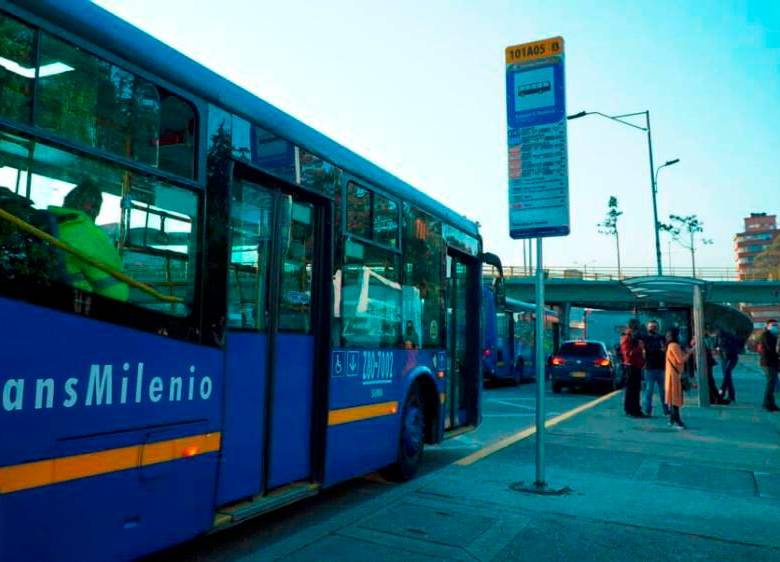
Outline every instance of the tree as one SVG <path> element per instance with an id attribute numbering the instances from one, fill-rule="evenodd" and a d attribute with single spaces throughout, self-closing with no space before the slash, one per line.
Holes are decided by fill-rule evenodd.
<path id="1" fill-rule="evenodd" d="M 608 209 L 605 218 L 602 222 L 597 224 L 599 233 L 606 235 L 615 237 L 617 258 L 618 278 L 622 278 L 621 263 L 618 222 L 619 217 L 624 213 L 619 210 L 618 199 L 614 196 L 610 196 L 608 203 Z"/>
<path id="2" fill-rule="evenodd" d="M 770 245 L 755 258 L 754 267 L 755 274 L 763 278 L 776 280 L 780 279 L 780 236 L 776 236 Z"/>
<path id="3" fill-rule="evenodd" d="M 696 235 L 703 232 L 703 222 L 699 220 L 696 214 L 684 216 L 669 214 L 670 223 L 659 223 L 659 230 L 670 233 L 674 241 L 690 251 L 691 255 L 692 272 L 692 276 L 696 278 L 696 268 L 695 257 L 696 243 L 695 239 Z M 702 239 L 702 244 L 706 245 L 710 245 L 714 243 L 712 239 Z M 684 242 L 684 237 L 688 237 L 688 242 Z"/>

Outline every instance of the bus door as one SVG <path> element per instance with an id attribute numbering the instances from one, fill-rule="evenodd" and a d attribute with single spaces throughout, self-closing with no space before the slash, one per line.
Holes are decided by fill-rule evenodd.
<path id="1" fill-rule="evenodd" d="M 327 285 L 321 281 L 325 247 L 323 229 L 326 203 L 313 196 L 287 189 L 284 184 L 243 171 L 250 179 L 234 177 L 231 189 L 230 228 L 230 263 L 228 279 L 228 323 L 230 327 L 226 348 L 227 377 L 224 432 L 218 501 L 222 504 L 263 493 L 290 483 L 313 480 L 318 468 L 313 464 L 315 413 L 322 402 L 322 379 L 326 374 L 315 369 L 315 365 L 328 363 L 317 359 L 324 351 L 322 338 L 327 336 L 321 328 L 326 322 L 325 297 L 318 289 Z"/>
<path id="2" fill-rule="evenodd" d="M 448 370 L 448 380 L 445 404 L 445 430 L 450 430 L 462 426 L 476 423 L 476 409 L 479 392 L 478 344 L 479 330 L 477 308 L 478 260 L 451 251 L 447 256 L 448 298 L 447 310 Z"/>
<path id="3" fill-rule="evenodd" d="M 322 228 L 322 206 L 312 201 L 279 192 L 277 208 L 277 248 L 270 286 L 271 293 L 273 340 L 271 355 L 270 399 L 268 417 L 270 426 L 267 436 L 268 471 L 267 486 L 270 490 L 294 481 L 310 480 L 312 475 L 312 436 L 315 405 L 315 366 L 328 363 L 316 360 L 321 347 L 316 340 L 316 334 L 323 334 L 318 323 L 322 316 L 317 309 L 325 301 L 317 289 L 327 285 L 321 281 Z"/>

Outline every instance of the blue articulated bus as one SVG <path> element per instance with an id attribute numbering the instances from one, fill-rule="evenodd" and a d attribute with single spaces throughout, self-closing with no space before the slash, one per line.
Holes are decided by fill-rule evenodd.
<path id="1" fill-rule="evenodd" d="M 485 382 L 506 383 L 516 385 L 527 379 L 529 375 L 525 369 L 524 358 L 516 347 L 514 312 L 511 305 L 511 299 L 506 299 L 503 304 L 496 302 L 495 295 L 490 288 L 483 286 L 483 311 L 484 325 L 482 351 L 483 378 Z"/>
<path id="2" fill-rule="evenodd" d="M 93 4 L 83 0 L 0 1 L 0 385 L 0 561 L 127 560 L 148 554 L 316 493 L 319 489 L 381 468 L 401 480 L 414 476 L 425 445 L 478 425 L 481 385 L 479 340 L 481 243 L 477 225 L 331 140 Z"/>
<path id="3" fill-rule="evenodd" d="M 535 379 L 534 319 L 535 315 L 535 305 L 507 297 L 500 259 L 493 254 L 483 253 L 482 311 L 481 358 L 483 378 L 485 382 L 517 384 Z M 559 337 L 558 313 L 552 309 L 545 309 L 545 356 L 549 355 L 557 348 Z"/>
<path id="4" fill-rule="evenodd" d="M 515 360 L 514 343 L 514 327 L 513 316 L 507 305 L 501 261 L 496 255 L 486 252 L 483 256 L 482 314 L 482 332 L 481 357 L 483 378 L 484 382 L 519 384 L 523 378 L 523 362 Z"/>
<path id="5" fill-rule="evenodd" d="M 535 347 L 535 321 L 536 313 L 534 304 L 507 298 L 507 309 L 511 312 L 513 319 L 513 329 L 514 353 L 517 361 L 523 365 L 523 380 L 535 380 L 536 376 Z M 561 329 L 559 312 L 554 308 L 546 308 L 545 312 L 544 333 L 544 361 L 557 350 L 560 344 L 560 337 Z"/>

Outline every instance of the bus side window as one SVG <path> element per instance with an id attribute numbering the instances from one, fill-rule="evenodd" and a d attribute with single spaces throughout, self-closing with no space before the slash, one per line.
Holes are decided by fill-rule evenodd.
<path id="1" fill-rule="evenodd" d="M 50 233 L 72 249 L 69 253 L 58 248 L 55 253 L 60 271 L 55 280 L 78 289 L 176 316 L 187 316 L 191 310 L 196 275 L 197 235 L 194 229 L 197 224 L 198 197 L 195 192 L 124 170 L 120 167 L 9 134 L 0 134 L 0 160 L 4 160 L 0 182 L 13 185 L 15 193 L 29 201 L 39 213 L 48 215 L 56 224 Z M 44 271 L 27 271 L 25 283 L 41 284 Z M 28 240 L 38 248 L 48 243 L 31 235 Z M 140 284 L 132 284 L 119 274 L 124 274 Z"/>
<path id="2" fill-rule="evenodd" d="M 342 342 L 343 346 L 372 347 L 391 347 L 400 345 L 401 335 L 401 317 L 402 287 L 400 283 L 399 256 L 391 251 L 348 239 L 345 244 L 344 263 L 341 278 L 341 300 Z"/>
<path id="3" fill-rule="evenodd" d="M 197 115 L 195 109 L 190 103 L 138 76 L 68 43 L 41 31 L 40 35 L 40 58 L 36 86 L 36 125 L 49 130 L 68 139 L 189 178 L 194 178 L 195 146 Z"/>
<path id="4" fill-rule="evenodd" d="M 271 193 L 248 182 L 236 180 L 233 184 L 231 196 L 230 221 L 230 255 L 228 289 L 228 326 L 235 328 L 265 330 L 267 323 L 267 281 L 272 232 L 273 199 Z"/>
<path id="5" fill-rule="evenodd" d="M 405 280 L 404 295 L 404 326 L 411 320 L 414 331 L 418 334 L 423 348 L 438 348 L 442 347 L 441 337 L 443 330 L 443 292 L 445 284 L 443 266 L 444 246 L 441 230 L 441 223 L 408 205 L 404 205 L 404 243 L 403 247 Z"/>
<path id="6" fill-rule="evenodd" d="M 286 218 L 281 221 L 288 232 L 282 232 L 282 239 L 287 242 L 282 247 L 282 263 L 279 310 L 279 330 L 309 334 L 312 330 L 311 315 L 312 284 L 313 280 L 315 213 L 313 205 L 309 203 L 294 201 L 288 196 L 282 198 L 282 211 Z"/>
<path id="7" fill-rule="evenodd" d="M 372 192 L 353 183 L 350 183 L 347 188 L 347 231 L 367 239 L 371 239 L 372 235 L 371 210 L 372 210 Z"/>
<path id="8" fill-rule="evenodd" d="M 194 108 L 188 103 L 173 95 L 165 93 L 162 98 L 159 125 L 159 168 L 186 177 L 194 177 L 194 141 L 196 128 L 196 116 Z"/>
<path id="9" fill-rule="evenodd" d="M 129 190 L 117 207 L 124 209 L 119 235 L 119 240 L 125 270 L 134 277 L 156 288 L 163 294 L 181 299 L 182 303 L 191 303 L 194 297 L 197 229 L 197 196 L 193 192 L 175 187 L 154 179 L 142 176 L 134 176 Z M 130 289 L 130 301 L 148 308 L 177 315 L 187 315 L 188 307 L 181 304 L 169 304 L 157 302 L 155 298 L 136 289 Z"/>
<path id="10" fill-rule="evenodd" d="M 5 14 L 0 13 L 0 58 L 7 62 L 0 65 L 0 116 L 21 122 L 28 123 L 31 116 L 35 53 L 35 31 L 30 27 Z"/>

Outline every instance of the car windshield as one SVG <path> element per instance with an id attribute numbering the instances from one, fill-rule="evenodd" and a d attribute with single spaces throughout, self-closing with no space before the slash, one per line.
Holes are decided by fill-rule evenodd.
<path id="1" fill-rule="evenodd" d="M 562 345 L 558 354 L 572 356 L 592 357 L 597 356 L 601 357 L 605 355 L 603 348 L 600 344 L 584 342 L 567 342 Z"/>

